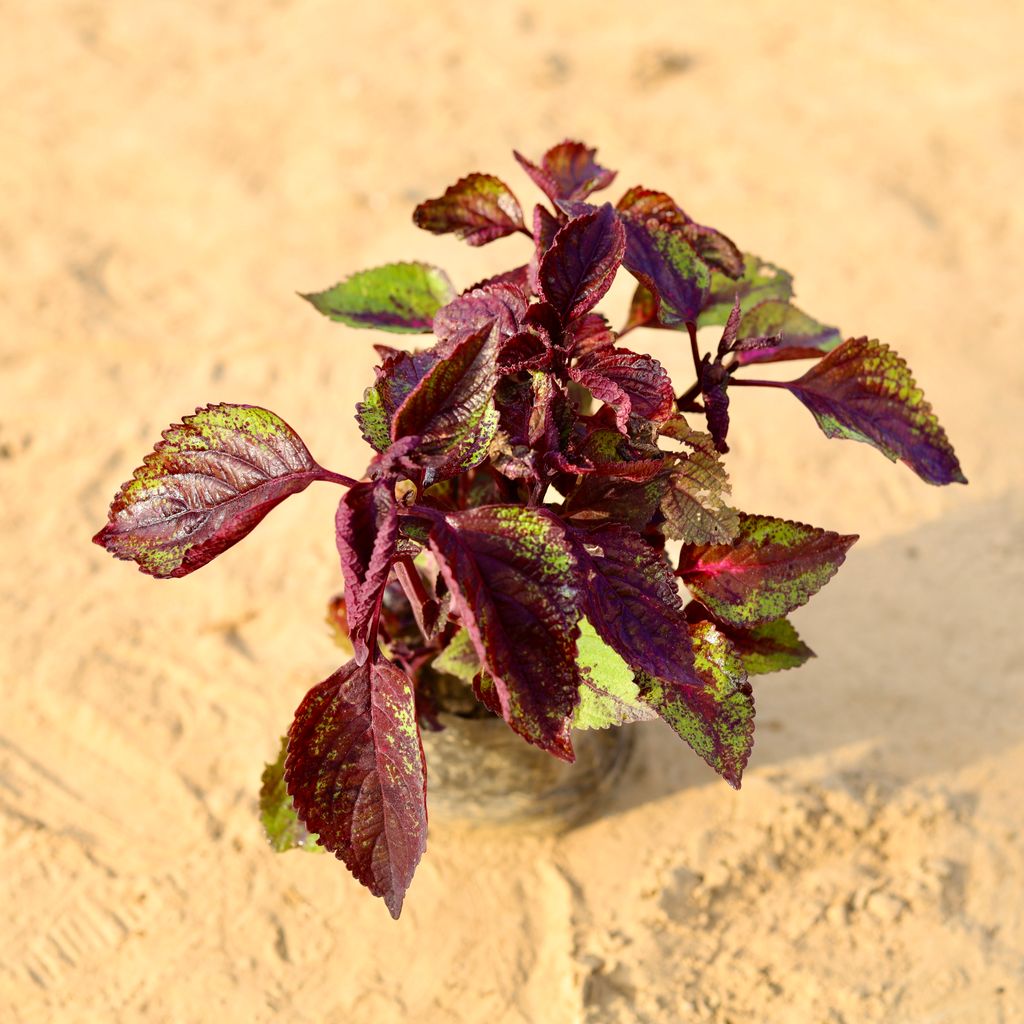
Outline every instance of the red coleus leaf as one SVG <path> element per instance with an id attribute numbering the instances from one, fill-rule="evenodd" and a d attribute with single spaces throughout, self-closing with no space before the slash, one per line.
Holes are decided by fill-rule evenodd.
<path id="1" fill-rule="evenodd" d="M 680 685 L 641 673 L 637 677 L 641 699 L 650 706 L 717 772 L 737 790 L 753 745 L 754 707 L 752 692 L 742 660 L 730 641 L 710 622 L 699 622 L 690 626 L 690 634 L 697 685 Z"/>
<path id="2" fill-rule="evenodd" d="M 513 505 L 482 507 L 435 517 L 428 541 L 452 596 L 453 609 L 469 632 L 473 645 L 490 681 L 491 693 L 479 695 L 528 741 L 569 762 L 574 759 L 568 722 L 579 699 L 580 681 L 576 664 L 576 641 L 580 599 L 570 545 L 560 521 L 546 510 Z"/>
<path id="3" fill-rule="evenodd" d="M 678 231 L 710 268 L 733 278 L 739 278 L 744 273 L 744 258 L 737 246 L 726 236 L 715 229 L 698 224 L 683 211 L 667 194 L 635 186 L 621 198 L 616 207 L 620 213 L 625 213 L 637 220 L 653 219 L 667 229 Z"/>
<path id="4" fill-rule="evenodd" d="M 382 657 L 359 665 L 353 660 L 310 691 L 299 706 L 289 732 L 284 778 L 300 819 L 309 831 L 317 834 L 319 844 L 336 855 L 373 894 L 382 897 L 396 920 L 426 843 L 425 765 L 417 725 L 413 687 L 406 675 Z"/>
<path id="5" fill-rule="evenodd" d="M 572 219 L 560 230 L 540 263 L 539 280 L 542 296 L 558 313 L 563 323 L 568 323 L 586 313 L 596 305 L 608 290 L 621 263 L 625 249 L 625 238 L 622 226 L 609 203 L 600 208 Z"/>
<path id="6" fill-rule="evenodd" d="M 688 629 L 677 584 L 663 552 L 656 551 L 631 529 L 620 524 L 607 524 L 591 528 L 575 525 L 571 533 L 579 571 L 584 614 L 605 642 L 633 668 L 677 684 L 696 685 Z"/>
<path id="7" fill-rule="evenodd" d="M 675 392 L 670 378 L 660 363 L 654 358 L 625 349 L 604 348 L 581 357 L 569 372 L 570 378 L 588 388 L 593 395 L 616 410 L 616 420 L 621 430 L 625 430 L 631 414 L 653 422 L 661 422 L 670 418 L 675 411 Z"/>
<path id="8" fill-rule="evenodd" d="M 617 429 L 602 425 L 604 409 L 592 419 L 590 428 L 579 444 L 578 451 L 585 460 L 590 471 L 599 475 L 637 482 L 647 481 L 663 472 L 670 458 L 654 446 L 622 433 Z"/>
<path id="9" fill-rule="evenodd" d="M 764 516 L 755 516 L 740 513 L 738 536 L 729 544 L 685 545 L 681 551 L 678 572 L 690 592 L 720 620 L 731 625 L 749 627 L 776 619 L 804 604 L 833 577 L 857 537 L 852 535 L 845 536 L 803 524 Z"/>
<path id="10" fill-rule="evenodd" d="M 345 586 L 345 598 L 349 632 L 357 663 L 362 664 L 375 648 L 377 624 L 383 593 L 388 581 L 398 539 L 398 518 L 393 479 L 384 479 L 372 483 L 362 482 L 355 485 L 341 498 L 336 515 L 336 539 Z"/>
<path id="11" fill-rule="evenodd" d="M 475 334 L 487 327 L 491 328 L 499 340 L 510 338 L 521 332 L 528 308 L 528 298 L 522 287 L 514 282 L 496 282 L 477 287 L 464 293 L 437 312 L 434 318 L 434 333 L 439 340 L 448 344 L 440 347 L 442 352 L 448 350 L 451 344 L 470 334 Z"/>
<path id="12" fill-rule="evenodd" d="M 663 326 L 675 327 L 695 320 L 705 302 L 711 278 L 709 268 L 679 231 L 655 219 L 620 210 L 620 217 L 625 228 L 627 243 L 623 264 L 649 292 L 655 305 L 655 319 Z M 638 311 L 634 310 L 631 316 L 631 322 Z"/>
<path id="13" fill-rule="evenodd" d="M 596 313 L 589 313 L 574 321 L 566 330 L 566 348 L 574 357 L 581 358 L 611 347 L 616 339 L 616 334 L 610 327 L 604 316 Z"/>
<path id="14" fill-rule="evenodd" d="M 141 571 L 158 578 L 181 577 L 201 567 L 245 537 L 280 501 L 305 489 L 314 480 L 332 478 L 312 458 L 302 441 L 282 419 L 268 410 L 252 406 L 224 404 L 204 407 L 163 432 L 163 439 L 113 499 L 107 525 L 92 538 L 117 558 L 136 561 Z"/>
<path id="15" fill-rule="evenodd" d="M 826 436 L 865 441 L 894 461 L 901 459 L 924 480 L 937 485 L 967 482 L 951 444 L 905 362 L 898 354 L 882 343 L 862 337 L 848 340 L 827 355 L 798 380 L 783 384 L 811 411 Z"/>
<path id="16" fill-rule="evenodd" d="M 528 268 L 528 278 L 531 291 L 538 295 L 542 294 L 539 274 L 541 261 L 551 246 L 563 223 L 543 205 L 538 204 L 534 207 L 533 218 L 533 227 L 534 249 Z"/>
<path id="17" fill-rule="evenodd" d="M 505 236 L 525 229 L 521 207 L 511 190 L 498 178 L 492 175 L 472 173 L 449 187 L 441 197 L 425 201 L 415 208 L 413 219 L 417 226 L 436 234 L 452 233 L 472 246 L 479 246 Z"/>
<path id="18" fill-rule="evenodd" d="M 596 150 L 578 142 L 567 140 L 547 150 L 539 166 L 534 164 L 517 152 L 513 152 L 516 159 L 538 187 L 554 202 L 561 200 L 582 200 L 592 192 L 608 187 L 614 180 L 617 172 L 601 167 L 595 160 Z"/>
<path id="19" fill-rule="evenodd" d="M 667 476 L 663 473 L 638 482 L 593 474 L 584 475 L 567 495 L 563 507 L 563 514 L 584 521 L 611 521 L 626 525 L 638 532 L 643 531 L 650 523 L 664 498 L 669 485 Z"/>
<path id="20" fill-rule="evenodd" d="M 821 324 L 788 302 L 779 300 L 766 300 L 748 310 L 737 325 L 737 333 L 727 351 L 735 352 L 739 365 L 805 358 L 817 358 L 838 346 L 843 339 L 838 329 Z"/>
<path id="21" fill-rule="evenodd" d="M 498 416 L 493 397 L 498 375 L 497 346 L 490 322 L 473 333 L 461 334 L 429 351 L 386 361 L 378 371 L 378 382 L 366 391 L 356 413 L 364 436 L 379 452 L 384 452 L 401 439 L 417 438 L 402 454 L 408 462 L 426 469 L 425 485 L 455 474 L 483 461 L 497 428 Z"/>

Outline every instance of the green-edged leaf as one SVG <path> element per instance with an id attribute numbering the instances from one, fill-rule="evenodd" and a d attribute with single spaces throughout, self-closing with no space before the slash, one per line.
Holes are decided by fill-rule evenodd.
<path id="1" fill-rule="evenodd" d="M 821 324 L 788 302 L 780 300 L 767 300 L 756 305 L 743 315 L 738 327 L 737 337 L 730 350 L 737 354 L 739 364 L 766 362 L 818 357 L 841 344 L 842 336 L 838 329 Z"/>
<path id="2" fill-rule="evenodd" d="M 163 438 L 113 499 L 107 525 L 92 539 L 118 558 L 136 561 L 141 571 L 159 578 L 180 577 L 196 570 L 244 538 L 277 504 L 324 476 L 324 470 L 314 461 L 298 435 L 276 414 L 258 407 L 223 404 L 202 408 L 163 432 Z"/>
<path id="3" fill-rule="evenodd" d="M 719 628 L 729 638 L 744 664 L 748 675 L 767 674 L 800 666 L 815 655 L 813 651 L 802 641 L 789 620 L 783 617 L 748 629 L 743 629 L 723 625 Z"/>
<path id="4" fill-rule="evenodd" d="M 826 436 L 867 442 L 894 461 L 901 460 L 927 482 L 938 485 L 967 482 L 952 446 L 904 360 L 885 344 L 863 337 L 847 340 L 798 379 L 785 385 L 811 412 Z"/>
<path id="5" fill-rule="evenodd" d="M 571 549 L 559 520 L 547 510 L 510 505 L 484 507 L 434 516 L 429 543 L 452 597 L 452 608 L 468 632 L 490 683 L 490 692 L 476 691 L 487 706 L 501 714 L 515 731 L 532 743 L 570 762 L 574 759 L 568 725 L 579 699 L 576 638 L 580 599 Z"/>
<path id="6" fill-rule="evenodd" d="M 384 658 L 378 658 L 359 665 L 352 661 L 309 691 L 299 707 L 289 731 L 285 781 L 301 821 L 318 835 L 319 844 L 343 861 L 355 877 L 375 895 L 383 897 L 393 917 L 398 919 L 405 894 L 426 844 L 425 766 L 416 715 L 413 687 L 407 676 Z"/>
<path id="7" fill-rule="evenodd" d="M 470 684 L 480 674 L 482 667 L 468 631 L 464 627 L 457 632 L 444 649 L 432 662 L 432 667 L 438 672 L 450 675 Z"/>
<path id="8" fill-rule="evenodd" d="M 740 513 L 739 535 L 729 544 L 707 545 L 685 545 L 681 551 L 678 573 L 693 596 L 709 609 L 717 619 L 732 625 L 749 627 L 778 618 L 803 605 L 833 577 L 857 537 L 853 535 L 846 536 L 792 521 Z"/>
<path id="9" fill-rule="evenodd" d="M 266 764 L 262 774 L 259 801 L 261 822 L 272 849 L 277 852 L 298 848 L 311 852 L 323 852 L 323 848 L 318 844 L 316 835 L 309 832 L 299 819 L 284 781 L 284 767 L 288 744 L 287 737 L 282 737 L 279 754 L 275 762 Z"/>
<path id="10" fill-rule="evenodd" d="M 678 417 L 663 425 L 662 433 L 682 443 L 684 451 L 666 475 L 666 486 L 659 503 L 665 521 L 661 530 L 667 537 L 693 544 L 726 543 L 735 536 L 739 528 L 738 512 L 728 504 L 731 491 L 727 473 L 710 435 L 690 429 L 682 417 Z"/>
<path id="11" fill-rule="evenodd" d="M 788 272 L 749 253 L 744 255 L 745 263 L 744 274 L 737 280 L 717 272 L 712 274 L 710 286 L 697 321 L 699 327 L 726 324 L 737 297 L 744 313 L 760 303 L 769 300 L 789 300 L 793 294 L 793 278 Z"/>
<path id="12" fill-rule="evenodd" d="M 448 188 L 441 197 L 425 201 L 416 207 L 413 218 L 417 226 L 436 234 L 452 233 L 475 247 L 525 229 L 520 204 L 509 188 L 498 177 L 474 172 Z"/>
<path id="13" fill-rule="evenodd" d="M 447 275 L 438 268 L 419 262 L 391 264 L 353 274 L 331 288 L 302 296 L 325 316 L 353 327 L 376 329 L 399 333 L 431 333 L 434 314 L 455 297 L 455 290 Z"/>
<path id="14" fill-rule="evenodd" d="M 642 674 L 638 676 L 640 695 L 702 759 L 736 789 L 740 787 L 742 775 L 753 745 L 754 703 L 751 688 L 741 659 L 727 638 L 710 622 L 700 622 L 690 626 L 695 670 L 702 686 L 680 686 Z"/>
<path id="15" fill-rule="evenodd" d="M 580 622 L 580 635 L 578 639 L 578 662 L 581 678 L 580 701 L 573 718 L 573 727 L 577 729 L 602 729 L 631 722 L 651 719 L 656 715 L 650 708 L 639 700 L 639 690 L 631 668 L 616 651 L 602 640 L 588 620 L 584 617 Z"/>

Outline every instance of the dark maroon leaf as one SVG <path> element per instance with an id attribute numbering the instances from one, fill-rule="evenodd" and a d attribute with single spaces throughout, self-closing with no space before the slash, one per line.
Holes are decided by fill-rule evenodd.
<path id="1" fill-rule="evenodd" d="M 547 337 L 527 331 L 524 331 L 507 340 L 500 348 L 498 358 L 498 368 L 502 374 L 518 373 L 523 371 L 542 369 L 551 362 L 552 349 Z"/>
<path id="2" fill-rule="evenodd" d="M 585 475 L 567 496 L 563 508 L 563 515 L 575 517 L 580 521 L 610 521 L 623 524 L 638 532 L 643 531 L 652 520 L 669 487 L 668 476 L 663 473 L 644 481 L 636 482 L 593 474 Z"/>
<path id="3" fill-rule="evenodd" d="M 563 323 L 568 323 L 586 313 L 597 304 L 610 287 L 625 252 L 625 239 L 622 226 L 609 203 L 599 209 L 571 220 L 558 232 L 552 245 L 541 261 L 539 275 L 542 295 L 558 313 Z"/>
<path id="4" fill-rule="evenodd" d="M 448 188 L 442 197 L 425 201 L 415 208 L 413 218 L 417 226 L 436 234 L 452 233 L 474 246 L 479 246 L 521 230 L 525 230 L 521 208 L 515 196 L 498 177 L 474 172 Z"/>
<path id="5" fill-rule="evenodd" d="M 780 300 L 767 300 L 755 306 L 742 316 L 736 335 L 729 350 L 735 352 L 739 365 L 804 358 L 817 358 L 837 347 L 843 339 L 838 329 L 820 324 L 791 304 Z"/>
<path id="6" fill-rule="evenodd" d="M 636 482 L 646 481 L 662 473 L 669 458 L 655 446 L 644 443 L 621 432 L 613 427 L 601 425 L 602 415 L 600 414 L 592 419 L 595 424 L 584 437 L 579 447 L 580 452 L 595 473 Z"/>
<path id="7" fill-rule="evenodd" d="M 676 231 L 687 241 L 710 268 L 733 278 L 739 278 L 744 272 L 744 258 L 737 246 L 725 235 L 712 228 L 698 224 L 691 218 L 665 193 L 634 187 L 622 197 L 616 207 L 619 211 L 639 220 L 654 219 L 665 228 Z"/>
<path id="8" fill-rule="evenodd" d="M 580 358 L 575 367 L 570 368 L 570 377 L 587 388 L 597 398 L 614 408 L 619 429 L 625 431 L 631 414 L 653 422 L 661 422 L 670 418 L 675 410 L 675 395 L 672 383 L 662 365 L 650 356 L 638 354 L 626 349 L 606 348 Z"/>
<path id="9" fill-rule="evenodd" d="M 529 269 L 528 265 L 522 265 L 511 270 L 493 275 L 476 283 L 466 290 L 467 293 L 486 288 L 491 285 L 504 284 L 514 285 L 519 288 L 525 293 L 529 293 L 531 288 L 530 284 Z"/>
<path id="10" fill-rule="evenodd" d="M 453 599 L 453 608 L 470 635 L 494 692 L 480 695 L 525 739 L 565 760 L 574 760 L 568 723 L 579 698 L 580 681 L 576 665 L 576 624 L 580 614 L 574 562 L 562 524 L 546 510 L 517 506 L 489 506 L 436 517 L 429 542 Z"/>
<path id="11" fill-rule="evenodd" d="M 740 533 L 730 544 L 686 545 L 681 552 L 678 573 L 693 596 L 709 609 L 717 619 L 729 624 L 747 628 L 779 618 L 805 603 L 833 577 L 857 537 L 852 535 L 845 536 L 799 523 L 763 516 L 740 514 Z"/>
<path id="12" fill-rule="evenodd" d="M 383 479 L 372 483 L 362 482 L 349 489 L 340 501 L 336 515 L 336 539 L 345 586 L 345 597 L 349 632 L 357 663 L 362 664 L 376 648 L 376 633 L 381 601 L 395 554 L 398 535 L 397 505 L 394 492 L 394 480 Z"/>
<path id="13" fill-rule="evenodd" d="M 705 355 L 701 370 L 701 388 L 708 429 L 717 451 L 723 454 L 729 450 L 726 440 L 729 427 L 729 396 L 727 388 L 730 376 L 719 361 L 712 362 Z"/>
<path id="14" fill-rule="evenodd" d="M 539 167 L 517 152 L 513 152 L 516 159 L 538 187 L 554 202 L 560 199 L 571 200 L 581 200 L 594 191 L 609 187 L 617 173 L 602 167 L 595 162 L 596 149 L 588 148 L 582 143 L 567 140 L 547 150 Z"/>
<path id="15" fill-rule="evenodd" d="M 848 340 L 831 352 L 799 379 L 784 385 L 810 410 L 826 436 L 866 441 L 895 462 L 899 458 L 927 482 L 939 485 L 955 482 L 967 483 L 951 444 L 905 362 L 898 354 L 882 343 L 862 337 Z"/>
<path id="16" fill-rule="evenodd" d="M 694 675 L 688 628 L 677 584 L 663 552 L 656 551 L 631 529 L 616 523 L 590 529 L 574 528 L 572 535 L 580 576 L 580 592 L 583 597 L 583 613 L 603 639 L 633 668 L 675 683 L 695 685 L 698 681 Z"/>
<path id="17" fill-rule="evenodd" d="M 275 413 L 253 406 L 222 404 L 200 408 L 163 432 L 163 438 L 113 499 L 107 525 L 92 539 L 117 558 L 136 561 L 141 571 L 159 578 L 181 577 L 201 567 L 245 537 L 282 500 L 305 489 L 312 481 L 331 477 L 312 458 L 299 436 Z"/>
<path id="18" fill-rule="evenodd" d="M 602 315 L 595 313 L 589 313 L 574 321 L 566 330 L 566 347 L 572 355 L 581 358 L 602 350 L 610 348 L 616 340 L 616 335 Z"/>
<path id="19" fill-rule="evenodd" d="M 534 209 L 533 222 L 534 251 L 528 267 L 528 277 L 530 284 L 530 288 L 534 294 L 541 295 L 541 289 L 539 273 L 541 260 L 550 248 L 563 223 L 544 206 L 537 204 Z"/>
<path id="20" fill-rule="evenodd" d="M 425 799 L 426 773 L 416 716 L 412 684 L 406 675 L 386 660 L 380 659 L 359 665 L 353 660 L 310 691 L 298 707 L 289 735 L 285 780 L 299 817 L 308 830 L 317 834 L 319 843 L 343 861 L 358 881 L 384 900 L 392 916 L 398 919 L 405 895 L 426 844 L 427 818 Z"/>
<path id="21" fill-rule="evenodd" d="M 637 677 L 641 699 L 648 704 L 717 772 L 734 788 L 738 789 L 753 744 L 754 708 L 752 692 L 742 660 L 728 639 L 710 621 L 691 624 L 690 633 L 697 686 L 681 685 L 642 674 Z"/>

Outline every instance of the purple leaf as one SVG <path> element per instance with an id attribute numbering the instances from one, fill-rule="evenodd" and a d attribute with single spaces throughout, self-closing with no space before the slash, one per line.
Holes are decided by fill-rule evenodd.
<path id="1" fill-rule="evenodd" d="M 592 529 L 573 528 L 572 538 L 580 575 L 580 592 L 583 598 L 583 613 L 601 637 L 633 668 L 678 684 L 695 684 L 688 629 L 677 584 L 665 555 L 655 550 L 630 528 L 616 524 L 608 524 Z"/>
<path id="2" fill-rule="evenodd" d="M 616 172 L 604 168 L 595 162 L 596 149 L 588 148 L 582 143 L 567 140 L 547 150 L 539 167 L 515 151 L 514 156 L 536 185 L 554 202 L 561 200 L 582 200 L 592 192 L 608 187 L 614 180 Z"/>
<path id="3" fill-rule="evenodd" d="M 290 730 L 284 780 L 305 828 L 317 834 L 320 845 L 335 854 L 372 893 L 383 898 L 393 918 L 399 918 L 404 897 L 426 844 L 427 818 L 425 799 L 426 773 L 416 716 L 413 687 L 407 676 L 384 658 L 359 665 L 353 660 L 310 691 L 299 706 Z"/>
<path id="4" fill-rule="evenodd" d="M 661 364 L 650 356 L 634 353 L 627 349 L 604 348 L 580 358 L 575 366 L 569 372 L 572 379 L 588 388 L 595 397 L 615 408 L 617 424 L 624 431 L 632 414 L 653 422 L 661 422 L 670 418 L 675 410 L 675 392 L 671 381 Z"/>
<path id="5" fill-rule="evenodd" d="M 602 314 L 589 313 L 577 319 L 566 330 L 566 347 L 573 356 L 580 358 L 611 348 L 616 339 L 616 335 Z"/>
<path id="6" fill-rule="evenodd" d="M 714 229 L 698 224 L 691 218 L 665 193 L 634 187 L 622 197 L 616 207 L 619 212 L 627 214 L 638 220 L 654 219 L 666 229 L 677 231 L 693 248 L 705 263 L 712 269 L 733 278 L 739 278 L 744 272 L 744 259 L 739 249 L 728 237 Z"/>
<path id="7" fill-rule="evenodd" d="M 610 287 L 625 252 L 625 239 L 622 226 L 609 203 L 599 209 L 569 221 L 557 234 L 551 247 L 541 260 L 539 274 L 542 295 L 558 313 L 563 323 L 568 323 L 585 314 L 597 304 Z"/>
<path id="8" fill-rule="evenodd" d="M 649 292 L 656 305 L 656 318 L 662 326 L 676 327 L 696 319 L 705 301 L 711 279 L 709 268 L 679 231 L 663 225 L 656 218 L 645 218 L 621 211 L 620 216 L 625 228 L 627 243 L 623 264 Z"/>
<path id="9" fill-rule="evenodd" d="M 740 514 L 739 535 L 729 544 L 683 546 L 677 572 L 694 597 L 709 609 L 717 619 L 729 624 L 746 628 L 774 620 L 803 605 L 832 578 L 844 560 L 847 551 L 858 538 L 854 535 L 845 536 L 799 523 L 763 516 Z"/>
<path id="10" fill-rule="evenodd" d="M 862 337 L 848 340 L 831 352 L 798 380 L 784 384 L 811 412 L 826 436 L 863 441 L 872 445 L 893 461 L 900 459 L 926 481 L 936 485 L 967 482 L 951 444 L 905 362 L 898 354 L 882 343 Z"/>
<path id="11" fill-rule="evenodd" d="M 718 773 L 734 788 L 738 789 L 753 744 L 754 706 L 751 688 L 741 659 L 727 638 L 709 622 L 699 622 L 690 627 L 695 673 L 700 682 L 697 686 L 682 686 L 641 674 L 638 678 L 641 699 L 647 703 Z"/>
<path id="12" fill-rule="evenodd" d="M 530 742 L 569 762 L 574 759 L 568 724 L 579 697 L 576 638 L 579 604 L 574 563 L 563 526 L 552 514 L 541 509 L 518 506 L 488 506 L 436 517 L 429 542 L 451 594 L 453 608 L 468 631 L 478 656 L 490 680 L 491 692 L 479 694 L 488 706 L 497 710 L 513 729 Z"/>
<path id="13" fill-rule="evenodd" d="M 455 296 L 455 290 L 446 274 L 438 268 L 422 263 L 411 262 L 392 264 L 356 273 L 331 288 L 321 292 L 301 295 L 320 312 L 332 319 L 357 328 L 371 328 L 402 333 L 431 333 L 434 314 Z"/>
<path id="14" fill-rule="evenodd" d="M 794 306 L 782 300 L 767 300 L 755 306 L 742 316 L 736 336 L 728 350 L 737 353 L 737 360 L 740 365 L 805 358 L 817 358 L 837 347 L 843 339 L 838 329 L 822 325 Z"/>
<path id="15" fill-rule="evenodd" d="M 729 381 L 729 373 L 724 368 L 719 360 L 713 362 L 705 355 L 701 368 L 701 388 L 708 429 L 717 451 L 723 454 L 729 450 L 726 440 L 730 422 L 728 409 L 730 400 L 727 388 Z"/>
<path id="16" fill-rule="evenodd" d="M 534 209 L 533 222 L 534 251 L 528 267 L 528 277 L 531 289 L 534 294 L 541 295 L 541 289 L 539 273 L 541 260 L 550 248 L 563 223 L 544 206 L 537 204 Z"/>
<path id="17" fill-rule="evenodd" d="M 384 590 L 387 584 L 398 538 L 397 505 L 394 492 L 394 480 L 384 479 L 372 483 L 362 482 L 355 485 L 341 498 L 336 515 L 336 539 L 345 586 L 346 609 L 349 631 L 357 663 L 362 664 L 376 648 L 377 622 Z"/>
<path id="18" fill-rule="evenodd" d="M 280 501 L 305 489 L 312 481 L 331 477 L 312 458 L 302 441 L 282 419 L 268 410 L 252 406 L 223 404 L 200 408 L 163 432 L 163 439 L 114 498 L 106 526 L 92 539 L 117 558 L 136 561 L 141 571 L 159 578 L 181 577 L 201 567 L 245 537 Z"/>
<path id="19" fill-rule="evenodd" d="M 525 229 L 521 208 L 515 196 L 498 177 L 474 172 L 449 187 L 441 197 L 423 202 L 414 210 L 413 219 L 417 226 L 436 234 L 452 233 L 472 246 L 479 246 L 516 232 Z"/>
<path id="20" fill-rule="evenodd" d="M 572 516 L 582 522 L 591 521 L 610 521 L 623 524 L 638 532 L 643 531 L 650 523 L 664 498 L 669 485 L 667 477 L 664 473 L 639 482 L 592 474 L 583 476 L 578 484 L 567 496 L 563 508 L 563 515 Z"/>
<path id="21" fill-rule="evenodd" d="M 514 285 L 525 293 L 529 292 L 530 288 L 529 269 L 528 265 L 522 265 L 511 270 L 499 273 L 491 276 L 478 282 L 466 290 L 465 294 L 493 285 L 502 284 Z"/>

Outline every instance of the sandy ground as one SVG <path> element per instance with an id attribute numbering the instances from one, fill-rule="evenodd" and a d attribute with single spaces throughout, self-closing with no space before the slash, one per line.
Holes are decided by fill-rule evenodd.
<path id="1" fill-rule="evenodd" d="M 1022 613 L 1024 609 L 1020 175 L 1024 164 L 1024 78 L 1014 43 L 1024 39 L 1024 7 L 1014 2 L 793 2 L 740 5 L 546 3 L 173 2 L 169 0 L 5 0 L 0 48 L 0 494 L 3 708 L 0 718 L 0 1020 L 22 1022 L 391 1022 L 1007 1024 L 1024 1021 Z M 466 832 L 438 823 L 398 925 L 330 859 L 269 853 L 255 819 L 259 771 L 302 694 L 338 663 L 322 621 L 324 601 L 340 584 L 330 527 L 336 493 L 320 485 L 273 514 L 254 537 L 190 579 L 159 585 L 88 544 L 113 493 L 166 425 L 207 400 L 263 403 L 289 420 L 327 466 L 357 472 L 366 460 L 350 414 L 372 366 L 371 337 L 321 320 L 293 295 L 395 257 L 432 259 L 465 285 L 516 259 L 516 239 L 476 251 L 414 230 L 410 206 L 472 169 L 496 172 L 532 201 L 509 150 L 536 153 L 568 134 L 592 141 L 621 180 L 670 190 L 693 213 L 796 273 L 801 304 L 823 319 L 888 341 L 907 357 L 957 445 L 971 487 L 934 490 L 865 447 L 823 440 L 802 408 L 775 393 L 737 395 L 731 470 L 739 505 L 863 535 L 838 578 L 796 621 L 820 657 L 801 671 L 759 681 L 757 745 L 743 790 L 733 794 L 657 723 L 641 727 L 640 756 L 602 816 L 560 837 Z M 684 379 L 686 355 L 661 335 L 650 346 Z"/>

